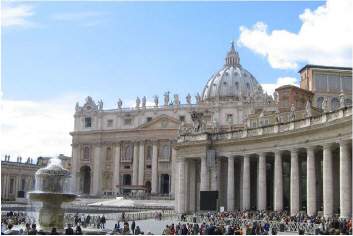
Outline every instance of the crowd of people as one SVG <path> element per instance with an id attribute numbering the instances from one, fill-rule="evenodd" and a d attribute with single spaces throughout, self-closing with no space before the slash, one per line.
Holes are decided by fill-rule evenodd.
<path id="1" fill-rule="evenodd" d="M 281 212 L 263 211 L 237 211 L 233 212 L 222 212 L 192 215 L 181 215 L 178 223 L 167 225 L 161 233 L 164 235 L 219 235 L 223 234 L 232 235 L 259 235 L 278 234 L 278 232 L 295 231 L 301 234 L 306 234 L 310 233 L 315 234 L 352 234 L 352 218 L 348 219 L 342 219 L 338 217 L 325 218 L 318 216 L 310 217 L 303 213 L 291 216 L 285 211 Z M 60 232 L 67 235 L 82 234 L 82 228 L 88 227 L 103 230 L 110 234 L 131 234 L 135 235 L 146 234 L 152 234 L 149 232 L 145 232 L 133 221 L 129 223 L 125 218 L 124 212 L 116 222 L 113 229 L 106 229 L 107 218 L 103 215 L 92 215 L 77 214 L 65 216 L 66 225 L 65 232 Z M 9 212 L 1 216 L 1 234 L 9 235 L 14 234 L 24 234 L 28 235 L 45 234 L 45 232 L 37 229 L 35 219 L 23 213 Z M 50 234 L 54 235 L 58 234 L 57 229 L 53 228 Z M 162 213 L 156 213 L 156 219 L 162 219 Z M 13 229 L 18 225 L 25 225 L 25 227 Z"/>
<path id="2" fill-rule="evenodd" d="M 190 223 L 178 224 L 173 231 L 172 229 L 175 225 L 167 226 L 165 230 L 167 232 L 176 232 L 176 234 L 254 234 L 276 234 L 279 232 L 290 231 L 294 230 L 301 234 L 307 233 L 322 234 L 352 234 L 352 218 L 348 219 L 342 219 L 338 217 L 333 217 L 327 218 L 320 216 L 309 216 L 304 213 L 299 213 L 295 216 L 291 216 L 285 211 L 280 212 L 266 211 L 236 211 L 234 212 L 221 212 L 196 215 L 189 217 L 181 214 L 181 221 L 188 221 Z"/>

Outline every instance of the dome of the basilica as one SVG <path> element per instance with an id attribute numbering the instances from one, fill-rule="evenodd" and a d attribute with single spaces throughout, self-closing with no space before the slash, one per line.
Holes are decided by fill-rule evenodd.
<path id="1" fill-rule="evenodd" d="M 240 60 L 238 52 L 234 49 L 234 43 L 232 43 L 232 46 L 225 59 L 225 64 L 223 68 L 211 76 L 203 90 L 202 97 L 203 101 L 222 100 L 243 100 L 250 96 L 254 95 L 258 90 L 262 90 L 261 86 L 254 77 L 253 75 L 243 68 L 240 64 Z"/>

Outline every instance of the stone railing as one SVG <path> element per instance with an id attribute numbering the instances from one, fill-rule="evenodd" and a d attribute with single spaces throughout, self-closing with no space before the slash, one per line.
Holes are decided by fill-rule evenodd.
<path id="1" fill-rule="evenodd" d="M 151 110 L 156 111 L 161 110 L 165 110 L 167 109 L 172 110 L 176 109 L 195 108 L 200 107 L 201 104 L 179 104 L 161 105 L 160 104 L 157 106 L 149 106 L 141 107 L 141 106 L 137 108 L 135 107 L 128 107 L 112 109 L 105 109 L 100 111 L 103 112 L 129 112 Z"/>
<path id="2" fill-rule="evenodd" d="M 242 138 L 253 137 L 264 135 L 274 134 L 279 133 L 297 130 L 310 126 L 317 125 L 332 121 L 346 117 L 352 116 L 352 106 L 348 107 L 320 115 L 316 117 L 310 117 L 289 122 L 270 125 L 265 127 L 261 127 L 249 129 L 245 129 L 225 132 L 206 132 L 199 134 L 190 134 L 180 135 L 177 141 L 178 143 L 191 142 L 213 140 L 213 141 L 220 140 L 238 139 Z"/>

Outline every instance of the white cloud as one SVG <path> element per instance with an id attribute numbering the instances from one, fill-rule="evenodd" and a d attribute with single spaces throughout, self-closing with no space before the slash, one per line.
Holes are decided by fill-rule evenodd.
<path id="1" fill-rule="evenodd" d="M 304 63 L 343 66 L 351 66 L 352 62 L 352 38 L 353 34 L 352 25 L 352 0 L 328 0 L 325 4 L 314 10 L 306 9 L 299 17 L 302 22 L 301 28 L 297 33 L 284 30 L 274 30 L 268 33 L 267 25 L 262 22 L 258 22 L 250 28 L 243 26 L 240 27 L 240 36 L 238 42 L 238 46 L 244 46 L 261 55 L 266 57 L 269 63 L 273 68 L 288 69 L 297 69 L 299 63 Z"/>
<path id="2" fill-rule="evenodd" d="M 277 88 L 284 85 L 294 85 L 299 87 L 297 79 L 293 77 L 279 77 L 276 82 L 277 83 L 267 83 L 261 84 L 262 87 L 265 92 L 270 95 L 273 95 L 274 92 L 276 88 Z"/>
<path id="3" fill-rule="evenodd" d="M 28 20 L 28 18 L 34 15 L 34 12 L 32 6 L 23 4 L 14 5 L 12 4 L 1 4 L 1 25 L 4 27 L 23 27 L 34 26 L 34 23 Z"/>
<path id="4" fill-rule="evenodd" d="M 1 106 L 0 123 L 1 121 L 0 151 L 1 155 L 10 154 L 13 161 L 18 156 L 25 158 L 29 156 L 33 158 L 40 156 L 56 156 L 61 153 L 71 156 L 71 137 L 69 132 L 73 130 L 74 119 L 73 118 L 75 102 L 78 101 L 78 96 L 65 96 L 61 98 L 45 101 L 8 100 L 3 100 Z"/>

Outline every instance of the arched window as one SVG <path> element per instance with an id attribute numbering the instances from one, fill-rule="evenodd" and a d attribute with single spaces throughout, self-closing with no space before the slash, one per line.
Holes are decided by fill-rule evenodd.
<path id="1" fill-rule="evenodd" d="M 318 108 L 322 108 L 322 104 L 324 99 L 323 97 L 319 97 L 318 99 L 317 97 L 317 106 Z"/>
<path id="2" fill-rule="evenodd" d="M 340 107 L 340 103 L 338 98 L 334 97 L 333 99 L 332 97 L 331 104 L 331 110 L 334 111 L 332 110 L 336 110 Z"/>
<path id="3" fill-rule="evenodd" d="M 89 160 L 90 158 L 90 150 L 89 146 L 84 146 L 83 153 L 83 159 L 85 160 Z"/>

